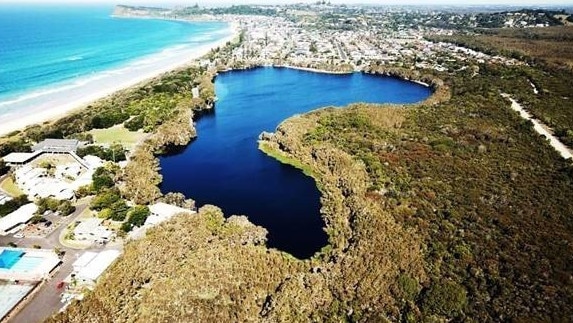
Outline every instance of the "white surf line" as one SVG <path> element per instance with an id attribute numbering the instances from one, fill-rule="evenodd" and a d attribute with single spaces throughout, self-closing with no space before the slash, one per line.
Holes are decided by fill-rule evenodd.
<path id="1" fill-rule="evenodd" d="M 511 101 L 511 108 L 519 113 L 522 118 L 531 121 L 534 125 L 534 130 L 538 133 L 548 138 L 550 144 L 564 159 L 568 159 L 573 158 L 572 152 L 555 136 L 551 132 L 548 127 L 543 124 L 537 120 L 528 112 L 516 101 L 508 94 L 502 93 L 501 95 Z"/>

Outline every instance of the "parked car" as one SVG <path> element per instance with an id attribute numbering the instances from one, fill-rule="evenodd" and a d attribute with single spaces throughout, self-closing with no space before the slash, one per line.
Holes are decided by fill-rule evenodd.
<path id="1" fill-rule="evenodd" d="M 19 232 L 19 233 L 14 234 L 14 238 L 23 238 L 25 237 L 24 234 Z"/>

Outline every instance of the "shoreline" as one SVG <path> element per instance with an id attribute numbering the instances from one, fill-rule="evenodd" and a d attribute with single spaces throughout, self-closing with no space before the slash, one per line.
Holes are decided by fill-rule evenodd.
<path id="1" fill-rule="evenodd" d="M 271 65 L 272 67 L 283 68 L 287 68 L 291 69 L 304 71 L 317 73 L 326 74 L 343 75 L 348 74 L 352 74 L 356 71 L 331 71 L 323 69 L 311 68 L 301 67 L 293 65 L 286 65 L 282 64 L 280 65 Z"/>
<path id="2" fill-rule="evenodd" d="M 77 86 L 66 84 L 51 90 L 46 90 L 44 94 L 34 95 L 29 99 L 25 99 L 25 105 L 16 108 L 10 107 L 5 114 L 0 115 L 0 137 L 17 131 L 21 131 L 30 126 L 52 122 L 67 115 L 72 112 L 84 109 L 92 103 L 105 98 L 120 91 L 137 86 L 165 73 L 188 66 L 196 60 L 206 55 L 211 50 L 222 46 L 236 38 L 239 33 L 237 26 L 229 23 L 229 27 L 223 31 L 228 35 L 220 39 L 192 48 L 181 49 L 176 47 L 167 48 L 154 54 L 145 56 L 114 69 L 103 71 L 83 81 L 84 83 Z"/>

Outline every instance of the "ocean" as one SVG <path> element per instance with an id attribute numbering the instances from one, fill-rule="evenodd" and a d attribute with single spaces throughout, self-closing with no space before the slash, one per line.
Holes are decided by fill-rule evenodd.
<path id="1" fill-rule="evenodd" d="M 26 113 L 29 107 L 37 105 L 67 95 L 66 91 L 76 91 L 80 97 L 79 89 L 97 81 L 114 82 L 114 75 L 119 75 L 129 70 L 144 69 L 146 65 L 157 64 L 163 59 L 226 37 L 230 32 L 226 23 L 218 22 L 189 23 L 185 22 L 147 19 L 128 19 L 111 17 L 113 6 L 102 6 L 14 5 L 0 4 L 0 117 L 7 114 Z"/>

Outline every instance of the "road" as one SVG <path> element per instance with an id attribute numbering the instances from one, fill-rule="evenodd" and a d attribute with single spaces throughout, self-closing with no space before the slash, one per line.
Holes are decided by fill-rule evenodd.
<path id="1" fill-rule="evenodd" d="M 27 300 L 22 309 L 9 319 L 8 322 L 15 323 L 24 323 L 43 322 L 47 318 L 61 309 L 64 304 L 60 302 L 60 294 L 63 290 L 57 288 L 57 284 L 65 279 L 72 271 L 72 264 L 84 251 L 71 250 L 66 252 L 62 263 L 56 273 L 49 279 L 41 284 L 33 293 L 31 299 Z"/>
<path id="2" fill-rule="evenodd" d="M 505 93 L 501 95 L 511 101 L 511 109 L 518 112 L 523 119 L 528 120 L 532 122 L 534 126 L 534 130 L 539 134 L 545 136 L 548 140 L 550 145 L 565 159 L 572 159 L 573 155 L 572 151 L 565 145 L 555 136 L 550 128 L 536 119 L 527 111 L 515 100 Z"/>
<path id="3" fill-rule="evenodd" d="M 346 60 L 348 58 L 345 52 L 341 46 L 341 43 L 337 41 L 336 44 L 337 49 L 339 53 L 340 59 L 342 60 Z"/>
<path id="4" fill-rule="evenodd" d="M 43 282 L 34 290 L 29 299 L 25 300 L 8 318 L 7 322 L 18 323 L 27 323 L 42 322 L 47 318 L 61 309 L 64 304 L 60 302 L 60 295 L 62 290 L 57 288 L 57 284 L 65 279 L 72 271 L 72 265 L 77 258 L 87 250 L 77 250 L 63 246 L 59 241 L 59 237 L 62 231 L 71 223 L 77 219 L 87 207 L 87 204 L 81 204 L 76 207 L 76 211 L 65 219 L 58 228 L 50 233 L 45 237 L 40 238 L 36 237 L 14 238 L 11 236 L 6 236 L 0 237 L 0 245 L 7 245 L 12 242 L 23 248 L 33 248 L 33 246 L 40 246 L 44 249 L 52 249 L 57 248 L 65 253 L 61 264 L 49 279 Z M 103 248 L 91 248 L 99 251 Z"/>

